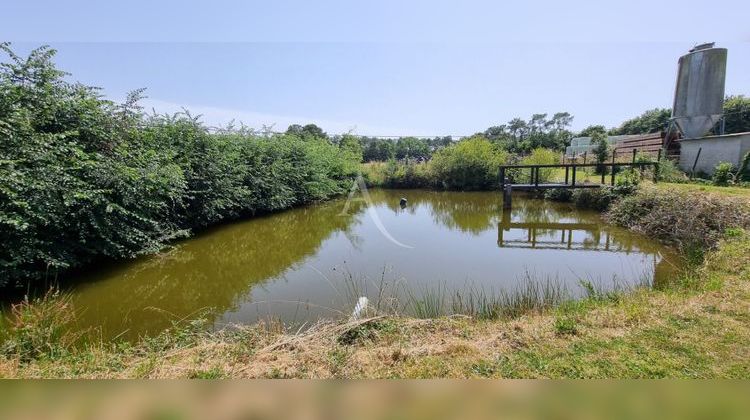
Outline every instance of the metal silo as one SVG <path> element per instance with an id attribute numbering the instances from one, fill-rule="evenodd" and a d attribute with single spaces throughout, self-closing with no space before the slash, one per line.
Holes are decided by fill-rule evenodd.
<path id="1" fill-rule="evenodd" d="M 696 46 L 678 60 L 678 71 L 672 115 L 673 120 L 679 128 L 685 138 L 692 138 L 701 137 L 721 119 L 723 106 L 727 55 L 727 50 L 723 48 L 714 48 L 713 42 Z"/>

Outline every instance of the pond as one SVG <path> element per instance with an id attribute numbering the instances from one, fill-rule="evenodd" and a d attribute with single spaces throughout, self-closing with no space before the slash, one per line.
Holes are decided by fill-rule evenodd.
<path id="1" fill-rule="evenodd" d="M 324 317 L 346 317 L 360 294 L 368 296 L 371 302 L 382 301 L 384 292 L 399 300 L 440 289 L 449 292 L 470 289 L 490 292 L 513 291 L 524 281 L 541 280 L 562 285 L 573 297 L 583 295 L 582 279 L 604 289 L 662 282 L 676 267 L 679 260 L 675 252 L 645 237 L 604 223 L 597 212 L 577 210 L 567 205 L 514 195 L 513 210 L 503 212 L 501 195 L 496 192 L 448 192 L 370 189 L 369 204 L 357 193 L 352 201 L 345 198 L 215 227 L 179 244 L 161 254 L 92 269 L 63 286 L 72 292 L 80 326 L 101 328 L 102 336 L 131 338 L 158 332 L 177 320 L 206 315 L 215 327 L 270 318 L 301 326 Z M 402 197 L 408 201 L 404 207 L 399 204 Z"/>

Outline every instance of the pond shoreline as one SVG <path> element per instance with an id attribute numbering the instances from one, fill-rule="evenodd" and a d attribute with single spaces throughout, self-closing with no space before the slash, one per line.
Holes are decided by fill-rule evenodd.
<path id="1" fill-rule="evenodd" d="M 503 210 L 501 195 L 491 192 L 465 192 L 375 189 L 365 196 L 371 202 L 336 200 L 225 225 L 175 244 L 170 251 L 136 260 L 96 266 L 68 281 L 61 279 L 61 290 L 73 295 L 73 305 L 80 312 L 74 328 L 94 330 L 105 339 L 116 337 L 133 341 L 170 327 L 175 320 L 205 317 L 211 329 L 270 320 L 281 322 L 292 329 L 328 318 L 346 318 L 356 303 L 363 295 L 378 312 L 421 317 L 462 314 L 489 319 L 533 308 L 542 308 L 596 293 L 620 292 L 644 285 L 659 284 L 683 262 L 669 249 L 639 234 L 607 225 L 596 211 L 575 209 L 571 205 L 519 197 L 511 211 Z M 408 197 L 408 206 L 399 205 L 400 197 Z"/>

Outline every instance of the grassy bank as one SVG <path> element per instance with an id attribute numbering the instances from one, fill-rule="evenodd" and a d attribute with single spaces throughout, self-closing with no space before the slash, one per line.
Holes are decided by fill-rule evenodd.
<path id="1" fill-rule="evenodd" d="M 562 300 L 549 305 L 526 305 L 526 310 L 473 312 L 475 316 L 457 315 L 426 319 L 381 315 L 361 320 L 323 322 L 304 332 L 284 331 L 281 326 L 262 324 L 213 332 L 205 332 L 199 320 L 181 324 L 157 336 L 134 343 L 95 342 L 83 348 L 70 345 L 77 338 L 61 331 L 66 318 L 55 315 L 56 311 L 72 312 L 65 300 L 53 299 L 44 304 L 18 308 L 22 321 L 2 346 L 0 373 L 1 377 L 177 377 L 200 378 L 241 377 L 612 377 L 750 377 L 750 351 L 745 344 L 750 341 L 750 237 L 740 226 L 748 227 L 748 202 L 731 195 L 676 191 L 667 185 L 645 186 L 627 202 L 619 200 L 611 209 L 608 217 L 633 229 L 651 229 L 647 234 L 681 245 L 700 246 L 704 253 L 693 260 L 689 268 L 657 289 L 642 288 L 623 293 L 602 294 L 592 290 L 587 298 L 578 301 Z M 683 226 L 668 217 L 678 215 L 691 223 Z M 709 233 L 698 242 L 691 242 L 696 232 Z M 649 208 L 648 212 L 630 212 L 634 208 Z M 702 217 L 719 212 L 719 217 Z"/>

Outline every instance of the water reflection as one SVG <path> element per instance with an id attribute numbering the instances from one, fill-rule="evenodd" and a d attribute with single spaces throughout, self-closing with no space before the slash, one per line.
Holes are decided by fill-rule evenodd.
<path id="1" fill-rule="evenodd" d="M 203 233 L 162 254 L 93 270 L 82 278 L 68 279 L 67 284 L 81 313 L 78 324 L 101 328 L 105 337 L 120 336 L 130 338 L 159 331 L 178 319 L 189 318 L 205 310 L 216 326 L 237 322 L 248 323 L 271 316 L 289 323 L 311 322 L 322 316 L 339 316 L 351 303 L 348 291 L 352 277 L 364 286 L 360 292 L 376 300 L 381 281 L 405 294 L 443 287 L 453 291 L 471 286 L 491 291 L 514 288 L 527 272 L 542 278 L 554 278 L 574 290 L 582 278 L 610 282 L 616 277 L 622 282 L 657 281 L 668 274 L 675 260 L 669 250 L 639 235 L 603 224 L 598 214 L 538 200 L 515 198 L 512 212 L 503 212 L 500 194 L 492 192 L 451 192 L 370 190 L 373 206 L 368 212 L 363 201 L 352 201 L 343 215 L 345 200 L 338 200 L 222 226 Z M 404 248 L 387 239 L 369 213 L 374 210 L 383 226 L 396 240 L 413 248 Z M 400 197 L 407 197 L 408 205 L 401 206 Z"/>
<path id="2" fill-rule="evenodd" d="M 336 233 L 352 236 L 350 232 L 355 220 L 366 207 L 361 203 L 352 204 L 347 215 L 340 215 L 340 203 L 332 202 L 259 217 L 245 222 L 223 226 L 204 232 L 160 255 L 142 258 L 130 263 L 122 263 L 91 272 L 82 279 L 70 279 L 68 285 L 75 293 L 76 307 L 84 309 L 79 318 L 80 326 L 102 326 L 104 336 L 120 335 L 131 338 L 143 334 L 157 332 L 171 325 L 173 321 L 203 315 L 214 318 L 242 303 L 253 302 L 252 287 L 262 287 L 262 282 L 281 277 L 285 271 L 293 269 L 315 254 L 325 239 Z"/>
<path id="3" fill-rule="evenodd" d="M 497 225 L 497 245 L 501 248 L 516 248 L 530 250 L 556 250 L 623 253 L 629 255 L 634 253 L 650 256 L 652 264 L 650 272 L 646 272 L 641 280 L 647 283 L 657 283 L 665 280 L 676 271 L 675 261 L 679 260 L 672 252 L 654 241 L 649 241 L 624 229 L 603 223 L 598 216 L 591 213 L 570 208 L 563 210 L 559 207 L 550 212 L 549 204 L 538 200 L 524 200 L 511 210 L 503 210 L 500 221 Z M 540 253 L 539 258 L 546 254 Z"/>
<path id="4" fill-rule="evenodd" d="M 498 225 L 498 246 L 508 248 L 557 249 L 623 252 L 633 252 L 633 242 L 624 243 L 613 241 L 611 230 L 602 230 L 600 224 L 591 223 L 559 222 L 512 222 L 510 210 L 503 213 L 502 221 Z"/>

